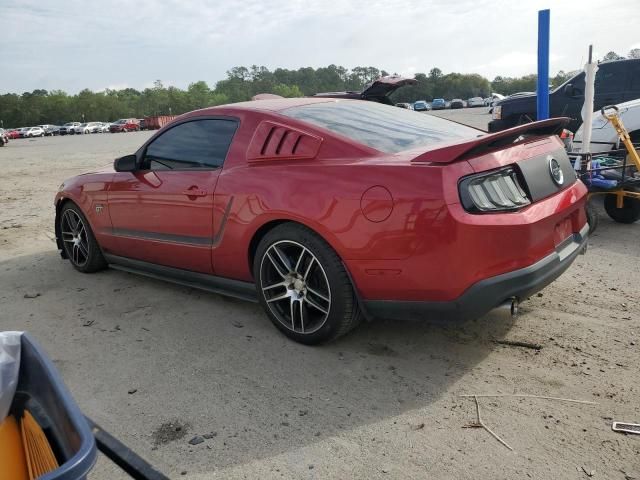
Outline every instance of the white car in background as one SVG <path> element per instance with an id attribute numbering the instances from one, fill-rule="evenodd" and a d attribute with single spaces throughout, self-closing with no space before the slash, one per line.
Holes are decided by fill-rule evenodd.
<path id="1" fill-rule="evenodd" d="M 472 97 L 467 100 L 467 107 L 471 108 L 476 107 L 483 107 L 484 105 L 484 99 L 481 97 Z"/>
<path id="2" fill-rule="evenodd" d="M 44 129 L 38 126 L 34 127 L 24 127 L 20 133 L 20 136 L 24 138 L 43 137 L 44 137 L 45 133 Z"/>
<path id="3" fill-rule="evenodd" d="M 604 152 L 619 148 L 624 148 L 622 144 L 618 145 L 619 138 L 615 130 L 609 121 L 603 117 L 600 111 L 593 112 L 592 122 L 591 153 L 597 153 Z M 619 115 L 634 144 L 640 143 L 640 99 L 625 102 L 617 105 Z M 572 150 L 576 152 L 582 151 L 583 125 L 581 125 L 574 136 Z"/>
<path id="4" fill-rule="evenodd" d="M 101 122 L 100 126 L 97 131 L 99 132 L 97 133 L 109 133 L 109 129 L 111 124 L 107 122 Z"/>
<path id="5" fill-rule="evenodd" d="M 496 102 L 505 98 L 503 95 L 497 93 L 493 93 L 488 97 L 484 99 L 484 105 L 487 106 L 493 106 L 495 102 Z"/>
<path id="6" fill-rule="evenodd" d="M 75 127 L 75 133 L 78 134 L 84 134 L 95 133 L 100 127 L 101 129 L 101 123 L 99 122 L 89 122 L 87 123 L 83 123 Z"/>

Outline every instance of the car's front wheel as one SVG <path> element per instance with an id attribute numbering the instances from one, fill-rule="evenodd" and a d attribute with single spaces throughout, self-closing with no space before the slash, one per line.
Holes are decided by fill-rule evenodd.
<path id="1" fill-rule="evenodd" d="M 278 329 L 293 340 L 306 344 L 316 344 L 329 341 L 347 333 L 359 323 L 360 315 L 353 287 L 344 266 L 335 251 L 316 233 L 298 224 L 286 223 L 278 226 L 268 232 L 258 244 L 253 266 L 259 299 L 268 316 Z"/>
<path id="2" fill-rule="evenodd" d="M 106 262 L 88 222 L 81 210 L 75 204 L 68 202 L 61 209 L 58 219 L 59 225 L 58 225 L 65 253 L 68 258 L 75 269 L 84 273 L 92 273 L 100 270 L 106 267 Z"/>

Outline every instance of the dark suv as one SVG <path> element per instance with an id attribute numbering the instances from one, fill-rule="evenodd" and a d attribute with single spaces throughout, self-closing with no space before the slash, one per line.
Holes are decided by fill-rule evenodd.
<path id="1" fill-rule="evenodd" d="M 604 106 L 616 104 L 635 99 L 640 98 L 640 59 L 627 59 L 600 63 L 596 74 L 595 87 L 594 111 L 598 110 Z M 584 102 L 585 74 L 581 72 L 551 92 L 549 96 L 549 103 L 550 117 L 570 117 L 572 120 L 568 128 L 575 132 L 582 122 L 581 111 Z M 518 125 L 537 120 L 537 103 L 536 94 L 508 97 L 496 103 L 492 113 L 493 117 L 488 126 L 489 132 L 497 132 Z"/>

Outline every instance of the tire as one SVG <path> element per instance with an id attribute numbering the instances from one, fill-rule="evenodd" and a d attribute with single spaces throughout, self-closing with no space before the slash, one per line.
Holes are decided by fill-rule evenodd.
<path id="1" fill-rule="evenodd" d="M 599 220 L 599 216 L 595 208 L 588 202 L 585 208 L 587 220 L 589 227 L 589 235 L 593 234 L 597 230 Z"/>
<path id="2" fill-rule="evenodd" d="M 316 233 L 299 224 L 285 223 L 270 230 L 259 243 L 253 263 L 253 268 L 259 300 L 271 321 L 284 334 L 297 342 L 309 345 L 324 343 L 338 338 L 356 327 L 361 318 L 353 286 L 341 260 L 332 248 Z"/>
<path id="3" fill-rule="evenodd" d="M 58 227 L 63 243 L 64 252 L 72 265 L 77 270 L 84 273 L 92 273 L 106 268 L 107 264 L 103 256 L 99 245 L 86 218 L 78 206 L 68 201 L 62 208 L 58 217 Z"/>
<path id="4" fill-rule="evenodd" d="M 609 194 L 605 196 L 604 203 L 604 207 L 610 218 L 619 223 L 630 224 L 640 220 L 640 200 L 635 198 L 627 197 L 623 198 L 623 208 L 617 208 L 617 196 L 614 194 Z"/>

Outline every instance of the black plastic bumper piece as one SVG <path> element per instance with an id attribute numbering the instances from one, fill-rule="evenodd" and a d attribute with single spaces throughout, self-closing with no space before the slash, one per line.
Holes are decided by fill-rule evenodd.
<path id="1" fill-rule="evenodd" d="M 586 250 L 589 227 L 586 223 L 581 231 L 570 237 L 558 247 L 556 251 L 530 266 L 483 280 L 473 285 L 455 300 L 446 302 L 375 300 L 362 300 L 361 304 L 364 308 L 367 317 L 398 320 L 423 320 L 453 322 L 462 322 L 481 317 L 504 302 L 514 297 L 522 301 L 539 291 L 559 277 L 573 262 L 578 254 Z"/>
<path id="2" fill-rule="evenodd" d="M 509 123 L 504 120 L 500 119 L 501 120 L 493 120 L 488 123 L 488 132 L 491 133 L 495 133 L 515 126 L 517 125 Z"/>

